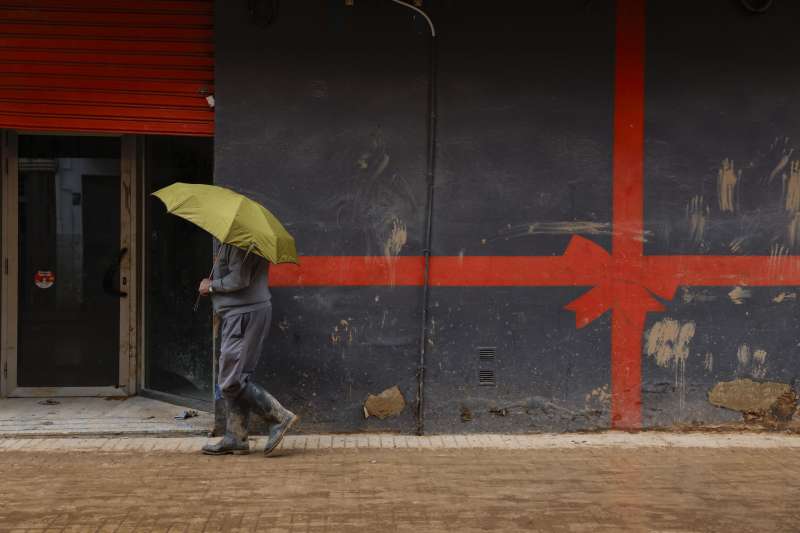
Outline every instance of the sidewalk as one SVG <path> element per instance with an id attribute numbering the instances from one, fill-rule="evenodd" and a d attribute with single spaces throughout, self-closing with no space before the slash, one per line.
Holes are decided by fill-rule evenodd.
<path id="1" fill-rule="evenodd" d="M 20 398 L 0 399 L 0 438 L 29 436 L 33 437 L 76 436 L 158 435 L 163 436 L 206 435 L 213 424 L 213 414 L 138 396 L 124 398 L 114 398 L 62 397 L 53 399 L 43 398 Z M 185 419 L 175 419 L 187 411 L 195 416 Z"/>
<path id="2" fill-rule="evenodd" d="M 208 457 L 197 451 L 206 438 L 17 438 L 0 440 L 0 531 L 20 533 L 69 532 L 133 533 L 144 532 L 456 532 L 500 531 L 585 532 L 651 531 L 668 532 L 798 531 L 800 511 L 795 498 L 800 491 L 800 437 L 774 434 L 727 434 L 613 433 L 517 436 L 499 435 L 413 437 L 390 435 L 305 435 L 288 437 L 280 450 L 266 459 L 260 452 L 244 456 Z"/>
<path id="3" fill-rule="evenodd" d="M 385 434 L 321 435 L 287 435 L 277 450 L 401 449 L 436 450 L 450 449 L 525 450 L 557 449 L 572 450 L 599 448 L 629 449 L 648 448 L 688 448 L 787 449 L 800 449 L 800 435 L 769 433 L 686 433 L 651 432 L 631 433 L 611 431 L 598 433 L 511 435 L 490 434 L 417 436 Z M 0 439 L 0 451 L 10 450 L 34 452 L 63 451 L 112 452 L 195 452 L 211 438 L 193 436 L 179 437 L 83 437 L 79 435 L 65 436 L 56 435 L 45 438 L 28 438 L 21 436 Z M 265 441 L 263 437 L 251 437 L 251 451 L 263 450 Z"/>

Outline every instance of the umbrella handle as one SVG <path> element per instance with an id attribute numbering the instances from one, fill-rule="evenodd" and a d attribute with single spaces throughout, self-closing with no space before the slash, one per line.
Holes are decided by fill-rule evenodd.
<path id="1" fill-rule="evenodd" d="M 222 252 L 223 244 L 221 243 L 219 247 L 218 251 L 215 257 L 211 270 L 209 274 L 208 279 L 213 279 L 213 272 L 220 257 Z M 201 294 L 198 293 L 195 303 L 193 308 L 194 312 L 197 312 L 201 298 Z"/>

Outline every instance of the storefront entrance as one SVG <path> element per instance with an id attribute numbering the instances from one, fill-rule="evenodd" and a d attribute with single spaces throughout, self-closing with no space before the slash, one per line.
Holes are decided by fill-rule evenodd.
<path id="1" fill-rule="evenodd" d="M 207 274 L 213 257 L 210 236 L 192 224 L 170 215 L 150 193 L 175 181 L 211 183 L 213 140 L 199 137 L 114 135 L 25 134 L 0 129 L 2 163 L 2 273 L 0 326 L 1 352 L 0 396 L 129 396 L 137 393 L 185 405 L 209 408 L 213 397 L 211 315 L 207 301 L 194 313 L 197 282 Z"/>
<path id="2" fill-rule="evenodd" d="M 133 176 L 128 171 L 134 158 L 135 139 L 121 136 L 19 135 L 6 131 L 4 152 L 8 154 L 3 183 L 3 242 L 6 273 L 3 286 L 4 379 L 7 396 L 127 395 L 133 388 L 130 378 L 135 374 L 135 343 L 136 323 L 132 316 L 136 298 L 135 277 L 130 268 L 134 253 L 135 209 L 131 209 Z"/>

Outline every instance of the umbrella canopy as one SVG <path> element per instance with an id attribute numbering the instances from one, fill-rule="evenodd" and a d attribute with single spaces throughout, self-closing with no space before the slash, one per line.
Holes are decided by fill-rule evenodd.
<path id="1" fill-rule="evenodd" d="M 297 263 L 297 253 L 294 239 L 272 213 L 258 203 L 238 193 L 222 187 L 202 184 L 175 183 L 152 193 L 165 204 L 167 211 L 191 222 L 207 231 L 221 242 L 251 251 L 274 263 Z"/>

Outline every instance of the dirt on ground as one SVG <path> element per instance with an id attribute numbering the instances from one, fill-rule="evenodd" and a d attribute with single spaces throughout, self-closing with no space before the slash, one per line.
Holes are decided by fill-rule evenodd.
<path id="1" fill-rule="evenodd" d="M 0 531 L 204 532 L 215 531 L 333 532 L 540 531 L 799 531 L 800 509 L 795 499 L 800 492 L 800 449 L 589 448 L 532 450 L 286 450 L 269 459 L 261 455 L 214 457 L 184 453 L 0 452 Z"/>

